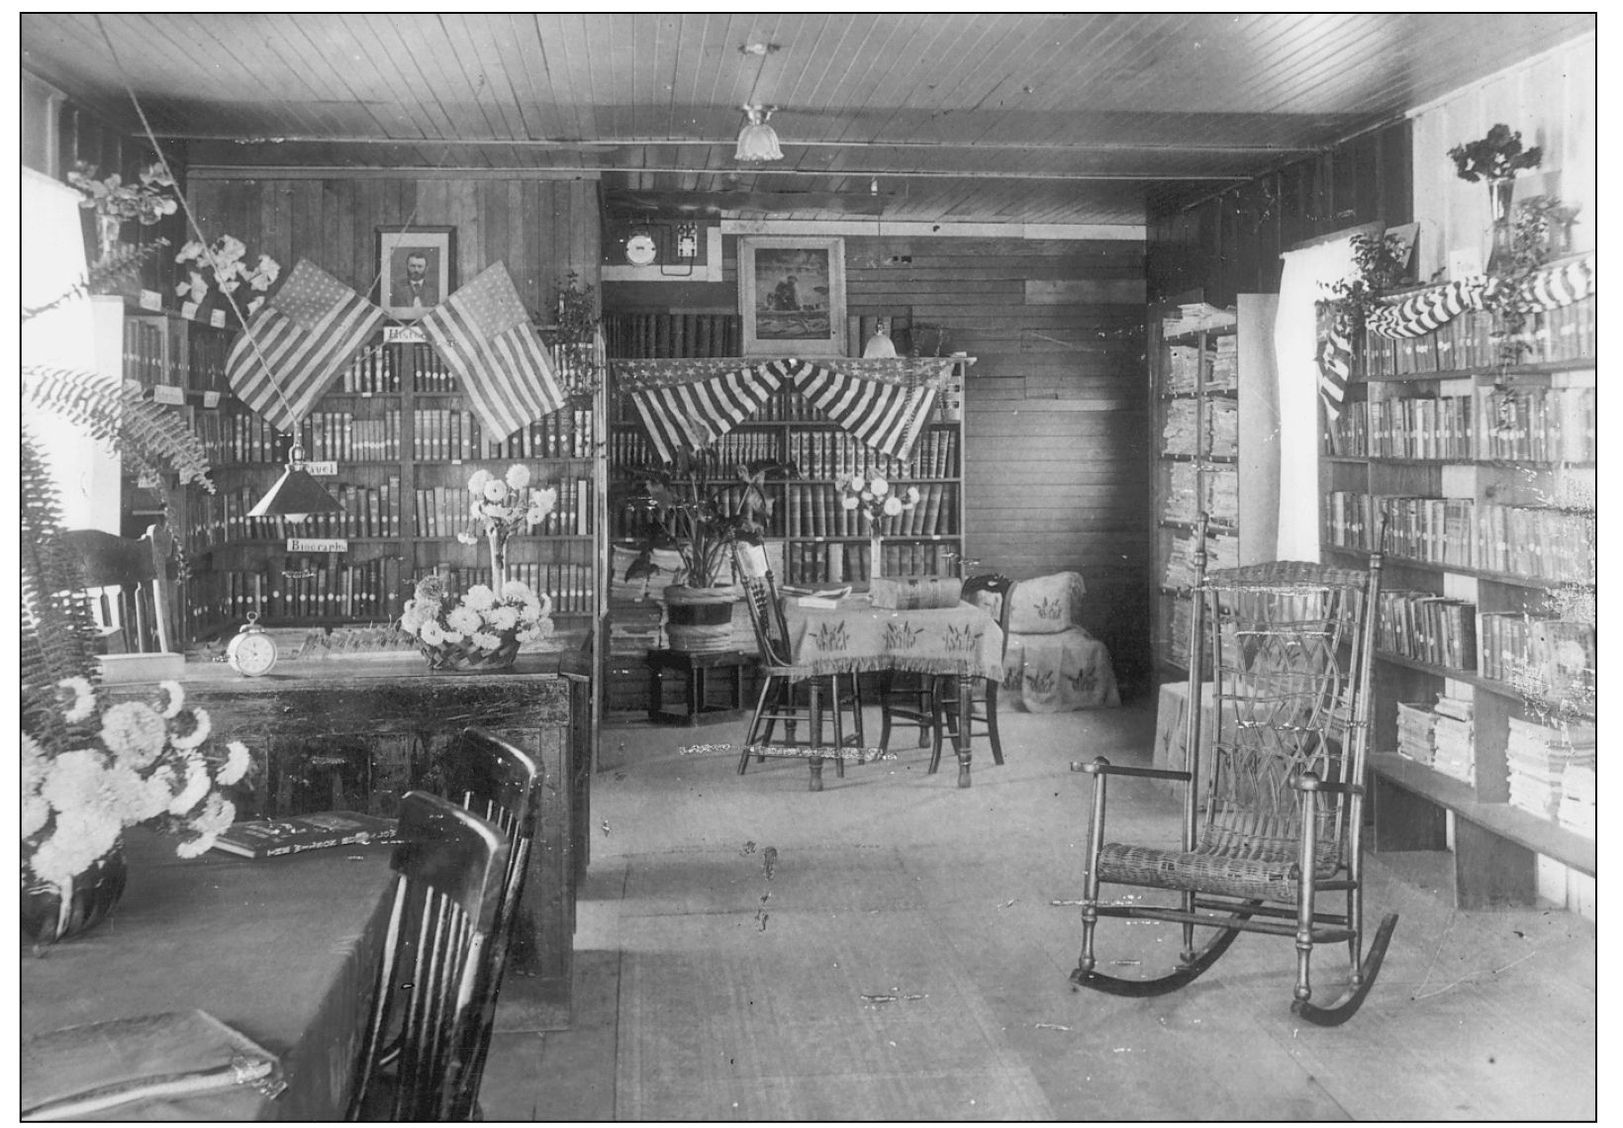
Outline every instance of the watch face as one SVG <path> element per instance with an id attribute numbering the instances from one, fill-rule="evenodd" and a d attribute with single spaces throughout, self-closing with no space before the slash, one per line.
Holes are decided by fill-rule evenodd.
<path id="1" fill-rule="evenodd" d="M 625 257 L 631 265 L 641 266 L 653 263 L 657 256 L 657 248 L 651 236 L 644 232 L 638 232 L 628 237 L 625 244 Z"/>
<path id="2" fill-rule="evenodd" d="M 261 633 L 247 633 L 236 637 L 228 655 L 230 663 L 240 674 L 252 677 L 263 675 L 275 665 L 277 658 L 276 643 L 268 635 Z"/>

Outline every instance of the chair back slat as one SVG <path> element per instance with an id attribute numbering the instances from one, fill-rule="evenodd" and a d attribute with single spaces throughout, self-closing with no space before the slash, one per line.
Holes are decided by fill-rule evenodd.
<path id="1" fill-rule="evenodd" d="M 1300 845 L 1301 801 L 1292 781 L 1308 771 L 1329 782 L 1360 783 L 1366 739 L 1368 700 L 1366 648 L 1374 643 L 1367 629 L 1377 573 L 1296 562 L 1275 562 L 1200 574 L 1196 595 L 1201 601 L 1215 728 L 1201 849 L 1237 858 L 1295 860 Z M 1348 803 L 1323 794 L 1316 805 L 1317 871 L 1326 876 L 1346 861 Z M 1191 663 L 1202 660 L 1199 640 L 1191 639 Z"/>
<path id="2" fill-rule="evenodd" d="M 775 579 L 768 565 L 763 546 L 735 541 L 733 547 L 736 573 L 743 587 L 747 606 L 763 664 L 788 667 L 791 653 L 787 626 Z"/>
<path id="3" fill-rule="evenodd" d="M 494 931 L 509 850 L 501 834 L 488 821 L 437 796 L 414 790 L 401 798 L 397 843 L 390 863 L 397 877 L 383 960 L 363 1050 L 361 1070 L 349 1109 L 349 1119 L 448 1120 L 452 1095 L 469 1063 L 469 1038 L 485 951 Z"/>

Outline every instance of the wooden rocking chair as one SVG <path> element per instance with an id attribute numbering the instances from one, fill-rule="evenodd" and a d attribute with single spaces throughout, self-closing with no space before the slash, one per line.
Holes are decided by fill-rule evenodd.
<path id="1" fill-rule="evenodd" d="M 1294 938 L 1298 955 L 1293 1012 L 1316 1025 L 1338 1025 L 1354 1015 L 1374 982 L 1398 917 L 1387 915 L 1365 947 L 1360 832 L 1380 554 L 1373 554 L 1368 572 L 1299 562 L 1275 562 L 1205 573 L 1205 550 L 1197 548 L 1184 771 L 1112 766 L 1105 758 L 1071 767 L 1094 777 L 1082 914 L 1082 949 L 1072 983 L 1117 995 L 1151 996 L 1182 988 L 1215 964 L 1242 930 Z M 1110 841 L 1106 828 L 1106 784 L 1115 776 L 1177 781 L 1184 790 L 1182 844 L 1177 850 Z M 1121 979 L 1097 971 L 1093 937 L 1099 917 L 1150 919 L 1181 924 L 1183 944 L 1179 966 L 1159 978 Z M 1350 957 L 1350 983 L 1335 1003 L 1322 1007 L 1311 1002 L 1310 960 L 1315 944 L 1345 943 Z M 1202 670 L 1210 671 L 1216 730 L 1210 752 L 1214 759 L 1203 805 L 1199 797 Z M 1099 902 L 1103 883 L 1178 892 L 1177 907 Z M 1320 895 L 1339 896 L 1332 912 L 1318 906 Z M 1197 949 L 1196 927 L 1217 930 Z"/>

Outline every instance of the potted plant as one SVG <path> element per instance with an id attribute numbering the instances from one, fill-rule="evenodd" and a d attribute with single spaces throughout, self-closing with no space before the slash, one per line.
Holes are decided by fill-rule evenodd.
<path id="1" fill-rule="evenodd" d="M 732 583 L 731 546 L 740 536 L 761 536 L 775 506 L 766 483 L 795 476 L 795 467 L 772 459 L 725 463 L 714 452 L 684 453 L 666 467 L 633 469 L 616 487 L 616 508 L 633 516 L 641 532 L 634 547 L 637 553 L 626 569 L 624 579 L 637 579 L 670 568 L 674 582 L 665 590 L 670 648 L 698 652 L 727 649 L 731 636 L 732 605 L 738 596 Z"/>

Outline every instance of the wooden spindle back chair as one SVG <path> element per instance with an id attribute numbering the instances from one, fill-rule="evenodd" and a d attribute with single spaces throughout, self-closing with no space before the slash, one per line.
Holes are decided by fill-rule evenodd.
<path id="1" fill-rule="evenodd" d="M 93 617 L 109 653 L 152 653 L 178 650 L 180 639 L 175 584 L 168 573 L 174 540 L 166 524 L 151 525 L 140 539 L 121 537 L 96 529 L 69 530 L 62 534 L 63 543 L 79 556 Z"/>
<path id="2" fill-rule="evenodd" d="M 472 1058 L 481 977 L 488 972 L 484 954 L 495 933 L 509 850 L 505 837 L 495 825 L 445 799 L 416 790 L 401 797 L 398 836 L 391 863 L 396 875 L 394 896 L 373 1007 L 364 1038 L 360 1070 L 347 1113 L 350 1120 L 446 1120 Z"/>

